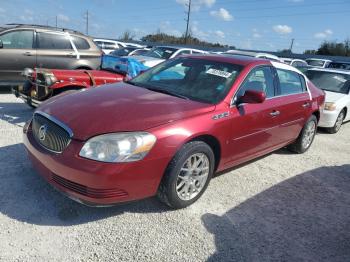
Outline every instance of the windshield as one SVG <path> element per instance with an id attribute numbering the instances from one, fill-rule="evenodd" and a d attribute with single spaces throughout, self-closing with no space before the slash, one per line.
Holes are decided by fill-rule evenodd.
<path id="1" fill-rule="evenodd" d="M 136 48 L 128 47 L 124 48 L 122 48 L 114 51 L 110 53 L 111 55 L 116 56 L 126 56 L 131 52 L 135 50 L 136 50 Z"/>
<path id="2" fill-rule="evenodd" d="M 321 60 L 307 59 L 306 62 L 309 63 L 307 64 L 311 66 L 322 67 L 324 66 L 325 61 Z"/>
<path id="3" fill-rule="evenodd" d="M 213 61 L 193 58 L 180 57 L 154 67 L 130 81 L 131 84 L 142 87 L 165 93 L 165 92 L 196 101 L 213 104 L 215 104 L 222 100 L 227 94 L 231 88 L 233 83 L 242 69 L 242 66 L 233 64 Z"/>
<path id="4" fill-rule="evenodd" d="M 147 56 L 162 59 L 166 59 L 166 60 L 170 58 L 178 49 L 174 48 L 162 47 L 157 47 L 152 49 L 145 54 L 143 55 Z"/>
<path id="5" fill-rule="evenodd" d="M 323 90 L 328 91 L 345 94 L 349 94 L 350 80 L 350 75 L 338 73 L 309 70 L 305 73 L 310 80 L 315 85 Z"/>

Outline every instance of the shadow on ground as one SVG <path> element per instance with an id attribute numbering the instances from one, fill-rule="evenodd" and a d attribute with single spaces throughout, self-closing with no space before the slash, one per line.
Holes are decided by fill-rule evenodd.
<path id="1" fill-rule="evenodd" d="M 214 235 L 217 252 L 207 261 L 349 261 L 350 257 L 350 165 L 323 167 L 304 173 L 276 185 L 246 201 L 221 216 L 206 214 L 201 217 L 206 229 Z"/>
<path id="2" fill-rule="evenodd" d="M 25 149 L 23 144 L 17 144 L 0 148 L 0 188 L 0 212 L 5 215 L 16 220 L 32 224 L 43 225 L 65 226 L 85 223 L 118 215 L 125 212 L 144 213 L 166 212 L 170 210 L 165 206 L 153 198 L 107 208 L 95 208 L 82 205 L 71 200 L 57 191 L 52 187 L 33 170 L 26 155 Z"/>
<path id="3" fill-rule="evenodd" d="M 18 103 L 4 103 L 0 102 L 0 120 L 5 121 L 11 124 L 19 126 L 23 126 L 24 123 L 30 119 L 33 114 L 34 110 L 32 108 L 25 104 L 20 102 Z"/>

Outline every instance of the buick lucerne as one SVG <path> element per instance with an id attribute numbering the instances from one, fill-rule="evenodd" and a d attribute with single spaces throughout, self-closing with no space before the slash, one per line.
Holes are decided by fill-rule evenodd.
<path id="1" fill-rule="evenodd" d="M 111 84 L 98 88 L 55 97 L 41 105 L 24 128 L 24 142 L 33 166 L 50 184 L 73 199 L 85 204 L 100 206 L 141 199 L 157 195 L 161 201 L 174 208 L 183 208 L 195 202 L 205 191 L 214 173 L 240 164 L 286 146 L 296 153 L 302 153 L 309 149 L 314 139 L 317 125 L 324 102 L 324 92 L 316 87 L 298 70 L 288 65 L 267 60 L 240 56 L 208 55 L 192 55 L 168 60 L 124 83 Z"/>

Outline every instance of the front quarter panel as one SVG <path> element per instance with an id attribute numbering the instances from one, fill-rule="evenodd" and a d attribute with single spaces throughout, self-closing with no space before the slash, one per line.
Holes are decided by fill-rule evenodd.
<path id="1" fill-rule="evenodd" d="M 221 107 L 217 107 L 214 111 L 201 115 L 167 124 L 161 127 L 148 130 L 151 133 L 157 137 L 157 141 L 150 155 L 162 155 L 167 157 L 170 161 L 181 148 L 185 144 L 190 141 L 198 139 L 199 137 L 210 136 L 218 141 L 221 149 L 220 155 L 221 155 L 220 161 L 218 168 L 219 170 L 222 163 L 227 162 L 229 158 L 228 152 L 225 149 L 225 145 L 229 143 L 230 121 L 228 105 L 222 105 Z M 218 116 L 223 116 L 220 118 L 216 117 Z"/>

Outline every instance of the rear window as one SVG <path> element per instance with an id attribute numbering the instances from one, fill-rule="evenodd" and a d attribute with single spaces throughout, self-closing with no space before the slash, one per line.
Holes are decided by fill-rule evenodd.
<path id="1" fill-rule="evenodd" d="M 323 90 L 328 91 L 339 93 L 347 94 L 349 93 L 350 83 L 350 75 L 333 72 L 319 71 L 313 70 L 309 70 L 305 73 L 312 83 Z"/>
<path id="2" fill-rule="evenodd" d="M 37 35 L 37 48 L 40 49 L 66 49 L 72 49 L 72 47 L 69 39 L 67 35 L 59 34 L 48 33 L 44 33 L 38 32 Z"/>
<path id="3" fill-rule="evenodd" d="M 331 68 L 342 69 L 346 70 L 350 70 L 350 63 L 345 63 L 333 62 L 331 63 L 330 63 L 328 67 Z"/>
<path id="4" fill-rule="evenodd" d="M 276 68 L 278 76 L 280 85 L 280 95 L 286 95 L 293 94 L 302 93 L 306 91 L 306 86 L 304 78 L 299 74 L 295 72 L 287 70 L 277 69 Z"/>
<path id="5" fill-rule="evenodd" d="M 71 36 L 72 39 L 77 49 L 84 50 L 90 49 L 90 45 L 89 45 L 88 41 L 87 41 L 84 39 L 80 37 L 75 36 Z"/>

